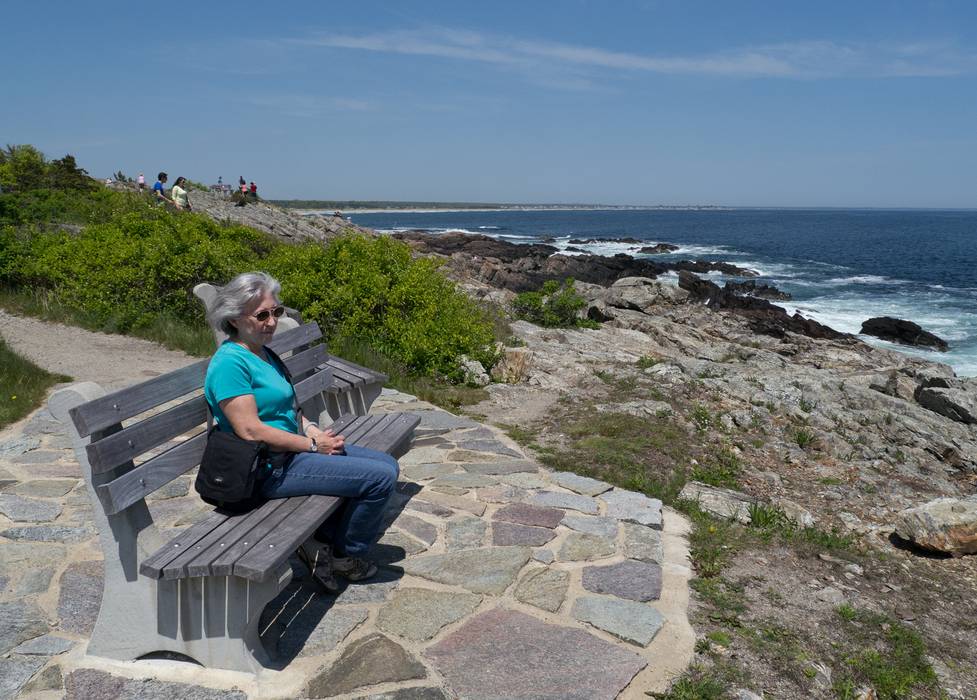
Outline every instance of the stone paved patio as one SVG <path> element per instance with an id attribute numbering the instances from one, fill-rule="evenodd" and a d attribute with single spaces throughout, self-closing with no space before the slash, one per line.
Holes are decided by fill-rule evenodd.
<path id="1" fill-rule="evenodd" d="M 98 611 L 101 589 L 101 554 L 90 519 L 90 504 L 66 436 L 44 408 L 0 434 L 0 698 L 222 698 L 335 697 L 416 700 L 448 698 L 645 698 L 647 690 L 659 690 L 691 660 L 694 637 L 686 619 L 688 570 L 685 520 L 656 501 L 592 479 L 542 469 L 496 429 L 441 410 L 405 394 L 385 390 L 374 411 L 409 410 L 423 415 L 412 450 L 401 461 L 403 475 L 374 555 L 385 567 L 373 582 L 348 587 L 335 597 L 320 595 L 296 560 L 294 582 L 264 611 L 263 638 L 277 665 L 256 677 L 204 668 L 178 659 L 149 659 L 126 663 L 86 656 L 84 647 Z M 182 528 L 208 509 L 193 493 L 186 475 L 152 496 L 149 507 L 161 528 Z"/>

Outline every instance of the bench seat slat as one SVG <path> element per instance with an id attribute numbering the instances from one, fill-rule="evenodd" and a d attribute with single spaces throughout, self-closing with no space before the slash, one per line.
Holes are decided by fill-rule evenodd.
<path id="1" fill-rule="evenodd" d="M 97 431 L 116 424 L 202 387 L 209 359 L 206 359 L 183 368 L 127 388 L 112 392 L 104 396 L 71 409 L 69 413 L 81 437 L 85 437 Z"/>
<path id="2" fill-rule="evenodd" d="M 233 568 L 234 575 L 252 580 L 263 581 L 270 575 L 290 556 L 297 546 L 310 537 L 322 521 L 339 507 L 343 499 L 333 496 L 313 495 L 287 518 L 276 527 L 268 532 L 257 544 L 235 562 Z"/>
<path id="3" fill-rule="evenodd" d="M 370 439 L 364 446 L 390 454 L 395 454 L 399 446 L 412 434 L 414 429 L 420 421 L 420 417 L 409 414 L 391 414 L 395 417 L 382 431 L 371 434 Z"/>
<path id="4" fill-rule="evenodd" d="M 395 418 L 395 414 L 379 414 L 374 422 L 369 427 L 366 432 L 360 435 L 356 440 L 356 444 L 365 447 L 370 447 L 377 437 L 382 434 L 386 427 L 392 423 Z"/>
<path id="5" fill-rule="evenodd" d="M 231 515 L 221 524 L 191 546 L 186 548 L 184 552 L 163 568 L 163 579 L 182 578 L 188 576 L 200 576 L 209 574 L 210 562 L 232 545 L 252 527 L 282 505 L 282 501 L 270 501 L 247 513 Z M 215 555 L 211 550 L 216 543 L 219 551 Z M 222 542 L 225 548 L 219 547 Z"/>
<path id="6" fill-rule="evenodd" d="M 301 377 L 323 364 L 328 356 L 328 352 L 324 346 L 320 344 L 303 351 L 294 354 L 284 360 L 285 363 L 293 377 Z"/>
<path id="7" fill-rule="evenodd" d="M 272 341 L 268 344 L 277 354 L 282 355 L 301 347 L 321 338 L 322 336 L 321 330 L 316 322 L 311 322 L 290 330 L 274 334 Z"/>
<path id="8" fill-rule="evenodd" d="M 207 420 L 207 404 L 203 396 L 198 396 L 113 434 L 91 443 L 85 448 L 94 474 L 103 473 L 156 447 L 177 436 L 181 435 L 202 424 Z"/>
<path id="9" fill-rule="evenodd" d="M 183 552 L 208 534 L 216 527 L 228 519 L 229 515 L 213 510 L 205 519 L 184 530 L 176 537 L 143 561 L 140 565 L 139 570 L 141 574 L 154 579 L 160 578 L 164 567 Z"/>
<path id="10" fill-rule="evenodd" d="M 207 432 L 203 432 L 155 457 L 108 483 L 98 487 L 96 491 L 108 515 L 118 513 L 199 464 L 206 444 Z"/>
<path id="11" fill-rule="evenodd" d="M 348 430 L 347 440 L 353 444 L 357 444 L 359 439 L 366 435 L 372 427 L 380 418 L 376 416 L 363 416 L 360 421 Z"/>
<path id="12" fill-rule="evenodd" d="M 234 564 L 249 551 L 269 533 L 278 527 L 308 500 L 309 496 L 297 496 L 292 498 L 280 499 L 280 505 L 251 527 L 248 532 L 225 552 L 211 562 L 210 567 L 210 575 L 219 576 L 232 575 Z"/>

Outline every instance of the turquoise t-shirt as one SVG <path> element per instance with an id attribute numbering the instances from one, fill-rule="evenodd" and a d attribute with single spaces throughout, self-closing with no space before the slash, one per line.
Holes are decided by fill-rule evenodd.
<path id="1" fill-rule="evenodd" d="M 257 406 L 259 419 L 264 423 L 292 433 L 298 433 L 297 418 L 294 408 L 294 390 L 285 377 L 282 369 L 275 365 L 273 360 L 265 361 L 237 343 L 227 340 L 219 348 L 212 358 L 207 370 L 204 385 L 205 397 L 221 431 L 233 431 L 219 404 L 223 400 L 246 394 L 253 394 Z"/>

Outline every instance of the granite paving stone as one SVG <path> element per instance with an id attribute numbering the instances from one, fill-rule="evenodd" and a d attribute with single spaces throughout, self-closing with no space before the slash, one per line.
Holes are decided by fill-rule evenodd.
<path id="1" fill-rule="evenodd" d="M 430 488 L 439 493 L 456 496 L 462 496 L 469 493 L 471 489 L 448 486 L 432 486 Z"/>
<path id="2" fill-rule="evenodd" d="M 558 526 L 564 517 L 563 511 L 551 508 L 520 503 L 516 503 L 505 506 L 497 511 L 493 516 L 493 520 L 512 522 L 520 524 L 539 527 L 554 528 Z"/>
<path id="3" fill-rule="evenodd" d="M 36 543 L 8 542 L 0 546 L 0 571 L 8 572 L 47 566 L 53 562 L 64 561 L 66 546 L 54 543 Z"/>
<path id="4" fill-rule="evenodd" d="M 42 479 L 23 482 L 11 488 L 8 492 L 23 496 L 29 496 L 47 498 L 54 498 L 63 496 L 73 489 L 78 483 L 78 479 Z"/>
<path id="5" fill-rule="evenodd" d="M 561 561 L 581 561 L 598 559 L 613 555 L 617 549 L 614 542 L 598 535 L 579 532 L 571 532 L 563 542 L 560 548 L 558 555 Z"/>
<path id="6" fill-rule="evenodd" d="M 564 601 L 569 584 L 569 572 L 545 567 L 531 571 L 522 577 L 515 591 L 515 597 L 520 601 L 551 612 L 556 612 Z"/>
<path id="7" fill-rule="evenodd" d="M 445 547 L 448 552 L 461 550 L 478 548 L 483 546 L 488 524 L 480 518 L 466 516 L 446 522 Z"/>
<path id="8" fill-rule="evenodd" d="M 514 581 L 519 571 L 526 563 L 530 556 L 530 548 L 514 546 L 512 547 L 496 547 L 464 550 L 442 554 L 423 555 L 407 560 L 403 566 L 406 573 L 444 584 L 457 585 L 476 593 L 500 594 Z"/>
<path id="9" fill-rule="evenodd" d="M 412 480 L 421 481 L 456 472 L 460 469 L 460 465 L 453 463 L 421 463 L 423 464 L 408 465 L 403 468 L 402 473 L 403 476 Z"/>
<path id="10" fill-rule="evenodd" d="M 538 505 L 558 508 L 575 510 L 590 514 L 596 515 L 599 511 L 599 507 L 594 498 L 577 494 L 552 491 L 542 491 L 533 495 L 529 502 Z"/>
<path id="11" fill-rule="evenodd" d="M 316 673 L 307 686 L 305 696 L 311 698 L 323 698 L 346 694 L 356 689 L 387 682 L 395 682 L 426 678 L 427 672 L 423 665 L 405 649 L 385 636 L 378 633 L 374 633 L 350 643 L 337 660 Z"/>
<path id="12" fill-rule="evenodd" d="M 59 628 L 64 631 L 86 636 L 90 635 L 94 626 L 100 605 L 103 585 L 103 564 L 100 560 L 72 563 L 60 576 L 60 595 L 58 604 Z"/>
<path id="13" fill-rule="evenodd" d="M 406 514 L 402 514 L 394 521 L 393 526 L 419 539 L 429 545 L 433 544 L 437 539 L 437 530 L 436 526 L 420 518 Z"/>
<path id="14" fill-rule="evenodd" d="M 31 417 L 21 430 L 23 434 L 29 436 L 61 434 L 65 430 L 62 425 L 47 408 L 42 408 Z"/>
<path id="15" fill-rule="evenodd" d="M 457 630 L 426 650 L 425 655 L 445 678 L 449 686 L 449 696 L 475 699 L 512 700 L 612 700 L 648 662 L 639 656 L 579 629 L 548 624 L 521 612 L 499 608 L 475 616 Z"/>
<path id="16" fill-rule="evenodd" d="M 452 438 L 458 441 L 491 440 L 497 440 L 497 434 L 489 428 L 481 425 L 477 427 L 465 430 L 458 430 L 453 433 Z"/>
<path id="17" fill-rule="evenodd" d="M 20 579 L 14 587 L 15 594 L 20 597 L 46 592 L 49 587 L 54 574 L 54 568 L 41 566 L 35 567 L 32 566 L 23 572 Z"/>
<path id="18" fill-rule="evenodd" d="M 12 653 L 26 655 L 38 655 L 49 656 L 61 654 L 70 649 L 75 644 L 71 640 L 51 634 L 45 634 L 26 641 L 13 649 Z"/>
<path id="19" fill-rule="evenodd" d="M 64 683 L 60 665 L 54 664 L 45 668 L 27 683 L 23 688 L 23 692 L 26 694 L 50 690 L 62 690 Z"/>
<path id="20" fill-rule="evenodd" d="M 417 588 L 407 588 L 398 590 L 390 601 L 380 608 L 377 619 L 377 626 L 381 631 L 415 641 L 422 641 L 432 638 L 442 628 L 473 612 L 482 600 L 482 596 L 465 593 L 448 592 Z"/>
<path id="21" fill-rule="evenodd" d="M 405 507 L 416 512 L 425 513 L 443 518 L 452 516 L 454 511 L 444 506 L 415 499 L 411 499 Z"/>
<path id="22" fill-rule="evenodd" d="M 636 560 L 661 564 L 663 560 L 663 551 L 660 532 L 650 527 L 625 522 L 623 526 L 625 547 L 624 553 L 627 558 Z"/>
<path id="23" fill-rule="evenodd" d="M 521 502 L 525 500 L 526 496 L 525 490 L 509 485 L 498 485 L 489 487 L 476 489 L 476 499 L 489 503 L 506 503 Z"/>
<path id="24" fill-rule="evenodd" d="M 425 551 L 427 547 L 413 538 L 399 532 L 386 532 L 370 549 L 368 558 L 378 564 L 391 564 L 403 560 L 408 556 Z"/>
<path id="25" fill-rule="evenodd" d="M 59 451 L 47 450 L 33 450 L 11 458 L 10 461 L 15 464 L 43 464 L 56 461 L 62 457 L 63 453 Z"/>
<path id="26" fill-rule="evenodd" d="M 0 655 L 6 654 L 9 650 L 32 638 L 45 634 L 50 630 L 43 611 L 35 603 L 22 600 L 14 600 L 0 603 Z"/>
<path id="27" fill-rule="evenodd" d="M 623 562 L 606 566 L 591 566 L 584 569 L 582 576 L 582 585 L 587 591 L 612 595 L 622 598 L 642 602 L 656 600 L 660 597 L 662 584 L 662 572 L 658 564 L 629 560 Z"/>
<path id="28" fill-rule="evenodd" d="M 0 443 L 0 458 L 6 458 L 21 455 L 29 451 L 36 449 L 40 444 L 40 439 L 36 436 L 29 436 L 21 435 L 19 437 Z"/>
<path id="29" fill-rule="evenodd" d="M 354 700 L 450 700 L 439 687 L 427 686 L 416 686 L 399 689 L 385 693 L 373 694 L 366 696 L 360 696 Z"/>
<path id="30" fill-rule="evenodd" d="M 247 700 L 247 694 L 238 690 L 220 690 L 182 683 L 155 680 L 133 679 L 115 676 L 98 670 L 83 668 L 71 672 L 65 680 L 66 700 L 145 700 L 149 698 L 156 700 Z"/>
<path id="31" fill-rule="evenodd" d="M 618 521 L 613 518 L 581 515 L 574 513 L 567 513 L 563 519 L 561 524 L 571 529 L 582 532 L 600 536 L 610 540 L 616 537 L 618 529 Z"/>
<path id="32" fill-rule="evenodd" d="M 0 513 L 16 522 L 46 522 L 56 519 L 62 511 L 62 506 L 57 503 L 32 499 L 17 495 L 1 494 L 0 499 Z"/>
<path id="33" fill-rule="evenodd" d="M 555 472 L 550 475 L 553 482 L 562 487 L 580 494 L 588 496 L 596 496 L 611 489 L 611 485 L 602 481 L 568 472 Z"/>
<path id="34" fill-rule="evenodd" d="M 269 651 L 275 650 L 279 658 L 287 659 L 325 653 L 333 649 L 369 617 L 369 611 L 364 608 L 348 606 L 333 606 L 328 599 L 309 589 L 304 589 L 294 598 L 279 619 L 288 622 L 284 629 L 277 619 L 262 635 L 262 640 Z"/>
<path id="35" fill-rule="evenodd" d="M 457 441 L 456 445 L 460 448 L 477 452 L 483 452 L 520 458 L 524 455 L 496 440 L 483 440 L 471 440 Z"/>
<path id="36" fill-rule="evenodd" d="M 544 564 L 549 564 L 555 561 L 555 555 L 553 551 L 549 549 L 543 548 L 534 550 L 531 558 Z"/>
<path id="37" fill-rule="evenodd" d="M 647 526 L 653 527 L 660 530 L 662 526 L 661 511 L 662 504 L 660 500 L 650 498 L 638 493 L 617 489 L 615 489 L 600 496 L 607 506 L 606 515 L 621 520 Z"/>
<path id="38" fill-rule="evenodd" d="M 502 476 L 523 473 L 531 474 L 537 471 L 538 467 L 535 463 L 528 461 L 505 461 L 503 462 L 495 461 L 472 462 L 461 465 L 467 472 L 489 475 L 495 475 Z"/>
<path id="39" fill-rule="evenodd" d="M 505 483 L 518 488 L 531 490 L 547 488 L 551 483 L 537 473 L 512 473 L 500 475 L 500 480 Z"/>
<path id="40" fill-rule="evenodd" d="M 463 449 L 455 449 L 447 454 L 446 461 L 454 461 L 462 463 L 466 470 L 471 471 L 470 467 L 472 463 L 491 463 L 497 460 L 500 455 Z"/>
<path id="41" fill-rule="evenodd" d="M 97 534 L 92 527 L 72 527 L 60 525 L 36 525 L 10 528 L 0 531 L 0 535 L 8 539 L 15 540 L 49 542 L 67 542 L 71 543 L 86 540 Z"/>
<path id="42" fill-rule="evenodd" d="M 428 446 L 409 450 L 399 461 L 403 467 L 408 467 L 413 465 L 428 464 L 442 462 L 456 462 L 460 460 L 453 460 L 446 457 L 447 453 L 436 446 Z"/>
<path id="43" fill-rule="evenodd" d="M 429 485 L 433 487 L 456 487 L 469 489 L 472 488 L 492 486 L 498 483 L 498 480 L 490 476 L 481 474 L 464 472 L 462 473 L 445 475 L 435 478 Z"/>
<path id="44" fill-rule="evenodd" d="M 0 699 L 16 698 L 21 690 L 34 674 L 44 666 L 48 659 L 35 656 L 14 656 L 7 658 L 0 658 Z"/>
<path id="45" fill-rule="evenodd" d="M 448 412 L 435 410 L 419 412 L 420 422 L 417 429 L 418 431 L 441 432 L 446 432 L 463 428 L 473 428 L 480 427 L 480 424 L 470 419 L 454 415 Z"/>
<path id="46" fill-rule="evenodd" d="M 584 596 L 575 600 L 572 612 L 575 618 L 588 623 L 625 641 L 644 647 L 651 642 L 666 622 L 660 612 L 648 605 L 628 600 L 622 600 L 600 596 Z"/>
<path id="47" fill-rule="evenodd" d="M 492 526 L 492 543 L 497 546 L 516 545 L 540 546 L 546 544 L 556 536 L 556 532 L 552 529 L 541 527 L 536 527 L 501 521 L 495 521 Z"/>
<path id="48" fill-rule="evenodd" d="M 477 516 L 481 516 L 486 511 L 486 505 L 473 499 L 460 496 L 454 496 L 446 494 L 440 494 L 436 492 L 428 490 L 424 490 L 420 498 L 421 500 L 448 508 L 465 511 Z"/>

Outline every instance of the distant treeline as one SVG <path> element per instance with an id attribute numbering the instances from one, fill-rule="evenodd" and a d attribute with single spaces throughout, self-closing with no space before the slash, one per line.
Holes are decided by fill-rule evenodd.
<path id="1" fill-rule="evenodd" d="M 420 202 L 400 201 L 375 201 L 353 200 L 346 201 L 326 200 L 266 200 L 281 207 L 303 209 L 340 210 L 369 209 L 480 209 L 491 208 L 504 208 L 517 206 L 497 203 Z"/>

